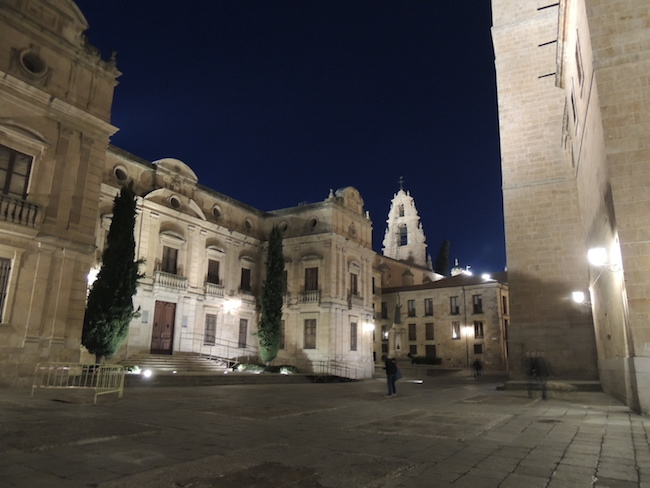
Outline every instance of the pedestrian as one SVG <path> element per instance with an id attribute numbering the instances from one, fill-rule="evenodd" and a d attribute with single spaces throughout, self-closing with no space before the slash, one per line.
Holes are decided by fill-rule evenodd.
<path id="1" fill-rule="evenodd" d="M 532 399 L 532 391 L 538 389 L 541 391 L 541 396 L 543 400 L 547 400 L 547 382 L 550 372 L 547 362 L 542 352 L 538 352 L 536 353 L 526 353 L 525 359 L 526 373 L 528 377 L 528 397 Z"/>
<path id="2" fill-rule="evenodd" d="M 396 382 L 397 378 L 398 368 L 395 358 L 390 358 L 386 355 L 382 355 L 382 359 L 384 362 L 384 368 L 386 373 L 387 381 L 388 392 L 387 396 L 396 396 Z"/>
<path id="3" fill-rule="evenodd" d="M 475 359 L 472 366 L 474 371 L 474 378 L 476 379 L 481 376 L 482 369 L 483 367 L 481 362 L 478 358 L 476 359 Z"/>

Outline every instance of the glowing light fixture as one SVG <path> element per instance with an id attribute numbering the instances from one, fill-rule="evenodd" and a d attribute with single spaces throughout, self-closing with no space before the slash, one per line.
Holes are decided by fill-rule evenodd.
<path id="1" fill-rule="evenodd" d="M 143 371 L 142 374 L 145 378 L 150 378 L 152 375 L 153 374 L 151 370 L 149 369 L 147 369 Z"/>
<path id="2" fill-rule="evenodd" d="M 96 280 L 99 273 L 99 268 L 94 267 L 93 266 L 88 273 L 87 277 L 87 281 L 88 287 L 91 287 Z"/>
<path id="3" fill-rule="evenodd" d="M 228 314 L 231 314 L 237 311 L 240 307 L 242 302 L 238 299 L 230 299 L 225 301 L 224 306 L 224 312 Z"/>
<path id="4" fill-rule="evenodd" d="M 572 294 L 572 298 L 575 303 L 583 304 L 585 301 L 585 296 L 584 292 L 580 291 L 573 291 Z"/>
<path id="5" fill-rule="evenodd" d="M 490 274 L 489 273 L 485 273 L 481 275 L 481 278 L 484 280 L 491 280 L 492 278 Z"/>
<path id="6" fill-rule="evenodd" d="M 601 247 L 596 247 L 598 248 L 593 248 L 589 249 L 587 255 L 589 263 L 595 266 L 605 266 L 607 262 L 608 258 L 607 252 L 605 248 Z"/>
<path id="7" fill-rule="evenodd" d="M 367 322 L 363 324 L 362 328 L 364 332 L 371 332 L 375 330 L 375 324 L 371 322 Z"/>

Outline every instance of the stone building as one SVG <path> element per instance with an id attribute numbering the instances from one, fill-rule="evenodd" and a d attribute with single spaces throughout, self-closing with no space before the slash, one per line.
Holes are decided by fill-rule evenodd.
<path id="1" fill-rule="evenodd" d="M 117 130 L 110 123 L 110 109 L 118 72 L 113 62 L 102 60 L 95 49 L 88 45 L 83 35 L 88 26 L 83 15 L 72 1 L 62 0 L 57 2 L 0 0 L 0 362 L 0 383 L 11 383 L 32 373 L 34 364 L 40 360 L 79 360 L 80 336 L 86 296 L 86 276 L 94 257 L 95 229 L 99 206 L 99 191 L 109 137 Z"/>
<path id="2" fill-rule="evenodd" d="M 506 370 L 506 333 L 508 325 L 508 288 L 505 273 L 498 273 L 498 279 L 475 277 L 457 267 L 453 269 L 451 278 L 446 278 L 432 270 L 430 258 L 426 257 L 426 238 L 416 207 L 414 198 L 400 184 L 400 190 L 393 197 L 388 215 L 383 254 L 375 257 L 374 283 L 381 287 L 375 295 L 375 312 L 374 357 L 376 361 L 384 354 L 404 360 L 408 355 L 425 357 L 427 362 L 440 364 L 444 368 L 466 368 L 477 358 L 489 369 Z"/>
<path id="3" fill-rule="evenodd" d="M 419 285 L 384 288 L 381 296 L 382 302 L 377 325 L 382 354 L 387 354 L 392 357 L 403 358 L 410 356 L 425 357 L 429 363 L 436 363 L 445 368 L 468 368 L 478 358 L 487 370 L 505 370 L 507 353 L 505 349 L 509 317 L 508 290 L 505 273 L 499 273 L 493 277 L 480 277 L 462 273 L 454 276 Z"/>
<path id="4" fill-rule="evenodd" d="M 650 29 L 650 12 L 646 0 L 493 0 L 493 40 L 495 48 L 500 128 L 507 255 L 511 302 L 511 323 L 508 341 L 511 365 L 516 365 L 528 350 L 543 350 L 557 378 L 599 379 L 604 390 L 641 412 L 650 412 L 650 302 L 648 281 L 650 274 L 650 200 L 647 189 L 650 185 L 650 141 L 646 135 L 650 126 Z M 571 301 L 573 290 L 591 298 L 580 305 Z M 511 367 L 513 377 L 524 373 Z"/>
<path id="5" fill-rule="evenodd" d="M 344 365 L 353 376 L 363 378 L 372 375 L 372 333 L 368 326 L 373 320 L 371 223 L 366 214 L 360 194 L 353 187 L 330 192 L 323 202 L 268 212 L 263 212 L 200 185 L 194 172 L 180 160 L 166 158 L 150 164 L 116 148 L 110 148 L 104 168 L 97 236 L 98 258 L 108 230 L 113 199 L 122 184 L 132 180 L 138 199 L 138 216 L 136 224 L 136 257 L 145 260 L 142 279 L 133 303 L 141 308 L 141 316 L 132 322 L 127 343 L 119 355 L 124 358 L 143 353 L 195 353 L 230 358 L 257 357 L 258 344 L 256 335 L 258 316 L 257 300 L 264 277 L 267 240 L 274 224 L 282 230 L 287 284 L 283 314 L 283 340 L 277 362 L 294 365 L 305 371 L 337 362 Z"/>

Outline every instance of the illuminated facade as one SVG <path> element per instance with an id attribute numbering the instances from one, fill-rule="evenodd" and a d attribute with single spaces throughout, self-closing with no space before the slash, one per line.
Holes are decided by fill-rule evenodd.
<path id="1" fill-rule="evenodd" d="M 20 2 L 0 0 L 0 174 L 0 384 L 14 384 L 18 377 L 29 377 L 37 361 L 77 361 L 80 355 L 80 336 L 86 296 L 85 277 L 94 258 L 95 226 L 99 202 L 99 185 L 109 138 L 117 129 L 110 124 L 110 110 L 116 78 L 119 74 L 112 61 L 103 61 L 81 34 L 89 27 L 84 17 L 73 2 Z"/>
<path id="2" fill-rule="evenodd" d="M 511 326 L 508 340 L 512 377 L 525 374 L 518 366 L 527 351 L 543 350 L 556 377 L 572 379 L 599 379 L 604 390 L 640 412 L 650 412 L 650 287 L 648 283 L 650 272 L 650 201 L 647 190 L 650 185 L 650 144 L 647 134 L 650 123 L 650 30 L 646 29 L 650 18 L 646 0 L 624 0 L 613 2 L 598 0 L 493 0 L 493 36 L 496 58 L 508 272 L 511 301 Z M 598 264 L 586 260 L 590 249 L 600 249 L 605 258 Z M 572 291 L 580 291 L 590 299 L 579 305 L 571 300 Z"/>
<path id="3" fill-rule="evenodd" d="M 123 358 L 142 353 L 199 353 L 219 357 L 256 358 L 258 343 L 256 335 L 258 316 L 257 302 L 264 276 L 267 239 L 274 224 L 282 230 L 287 285 L 283 313 L 283 342 L 276 364 L 292 364 L 304 371 L 334 363 L 342 364 L 354 377 L 366 378 L 372 375 L 372 331 L 369 327 L 373 318 L 371 224 L 365 212 L 360 194 L 353 187 L 330 192 L 323 202 L 270 212 L 262 212 L 217 192 L 199 186 L 195 173 L 181 161 L 169 158 L 149 163 L 113 147 L 108 153 L 104 170 L 97 242 L 99 258 L 109 227 L 113 199 L 122 184 L 132 180 L 138 197 L 138 218 L 136 224 L 136 256 L 145 260 L 144 275 L 133 303 L 141 308 L 141 316 L 132 322 L 127 343 L 119 355 Z"/>
<path id="4" fill-rule="evenodd" d="M 499 273 L 493 277 L 479 277 L 463 273 L 456 276 L 418 285 L 383 288 L 381 298 L 382 302 L 379 310 L 376 339 L 380 342 L 381 353 L 403 359 L 409 357 L 420 358 L 423 363 L 436 364 L 449 369 L 470 367 L 477 358 L 487 370 L 506 370 L 506 337 L 509 319 L 508 287 L 506 281 L 506 273 Z"/>

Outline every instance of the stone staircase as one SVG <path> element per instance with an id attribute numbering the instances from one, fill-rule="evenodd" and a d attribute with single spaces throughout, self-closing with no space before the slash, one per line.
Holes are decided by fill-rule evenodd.
<path id="1" fill-rule="evenodd" d="M 138 354 L 120 362 L 124 366 L 138 366 L 141 371 L 151 370 L 152 374 L 149 378 L 141 374 L 126 374 L 125 379 L 125 387 L 158 387 L 233 385 L 252 384 L 278 384 L 305 383 L 313 381 L 312 376 L 299 374 L 293 375 L 286 375 L 266 373 L 258 374 L 246 371 L 242 372 L 231 371 L 227 363 L 192 354 L 159 355 L 151 354 Z"/>
<path id="2" fill-rule="evenodd" d="M 137 366 L 142 370 L 148 369 L 157 374 L 217 373 L 222 375 L 228 368 L 228 364 L 224 361 L 215 360 L 192 354 L 158 355 L 160 354 L 138 354 L 120 362 L 125 366 Z"/>

